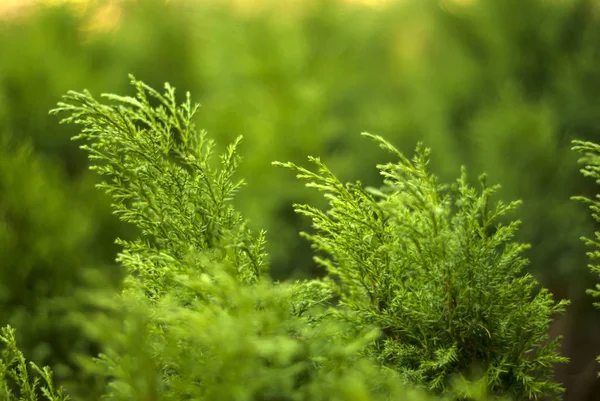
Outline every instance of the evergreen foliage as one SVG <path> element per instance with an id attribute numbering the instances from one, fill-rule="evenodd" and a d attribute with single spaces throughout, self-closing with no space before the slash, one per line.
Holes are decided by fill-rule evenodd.
<path id="1" fill-rule="evenodd" d="M 596 314 L 583 302 L 579 302 L 580 294 L 590 283 L 584 267 L 584 246 L 578 239 L 581 233 L 595 229 L 593 223 L 569 198 L 573 193 L 590 194 L 588 186 L 577 171 L 576 158 L 569 145 L 574 136 L 591 141 L 598 136 L 598 98 L 593 94 L 599 89 L 600 77 L 596 68 L 599 54 L 593 50 L 600 39 L 600 21 L 596 2 L 592 0 L 557 1 L 535 0 L 518 1 L 479 0 L 442 8 L 437 1 L 409 2 L 415 5 L 414 23 L 423 33 L 414 46 L 417 55 L 405 74 L 408 92 L 394 108 L 405 111 L 389 128 L 368 127 L 406 149 L 404 129 L 394 128 L 400 126 L 413 133 L 412 140 L 422 140 L 437 150 L 432 157 L 432 168 L 446 181 L 457 175 L 449 166 L 467 165 L 475 171 L 485 171 L 492 181 L 503 183 L 502 200 L 523 199 L 517 218 L 536 224 L 524 224 L 517 233 L 517 240 L 534 244 L 528 255 L 532 261 L 526 269 L 559 296 L 574 299 L 569 314 L 576 314 L 579 319 L 563 329 L 572 345 L 565 344 L 565 352 L 584 361 L 586 353 L 581 346 L 582 333 L 591 331 Z"/>
<path id="2" fill-rule="evenodd" d="M 128 271 L 125 290 L 116 298 L 107 294 L 85 294 L 86 300 L 99 313 L 78 315 L 87 334 L 104 345 L 103 352 L 94 365 L 83 359 L 83 368 L 100 380 L 99 391 L 108 400 L 186 399 L 219 400 L 379 400 L 389 399 L 426 400 L 427 396 L 403 386 L 394 371 L 380 368 L 361 356 L 361 351 L 378 336 L 378 330 L 372 326 L 355 327 L 338 321 L 320 305 L 331 296 L 330 290 L 318 280 L 275 285 L 264 276 L 263 234 L 253 235 L 228 202 L 242 182 L 232 179 L 239 160 L 235 153 L 236 141 L 221 158 L 221 169 L 212 168 L 210 157 L 212 146 L 205 133 L 196 130 L 192 121 L 197 106 L 191 106 L 190 97 L 179 107 L 175 102 L 174 89 L 167 84 L 162 95 L 132 77 L 137 97 L 105 95 L 114 105 L 99 104 L 89 93 L 70 92 L 52 113 L 65 112 L 71 114 L 62 121 L 83 124 L 83 130 L 76 138 L 88 140 L 82 147 L 90 153 L 92 168 L 108 179 L 98 185 L 113 197 L 115 213 L 124 221 L 135 224 L 141 229 L 142 237 L 134 242 L 120 241 L 124 249 L 118 258 Z"/>
<path id="3" fill-rule="evenodd" d="M 460 373 L 469 375 L 479 368 L 493 393 L 511 395 L 521 400 L 561 394 L 563 388 L 552 380 L 552 365 L 567 361 L 557 353 L 560 337 L 547 342 L 547 332 L 552 315 L 564 311 L 567 301 L 554 302 L 546 288 L 536 289 L 537 283 L 531 275 L 521 272 L 528 261 L 521 255 L 528 246 L 513 241 L 519 221 L 503 224 L 498 221 L 517 207 L 519 202 L 493 204 L 491 198 L 499 186 L 488 187 L 484 176 L 480 176 L 481 191 L 468 186 L 465 169 L 454 186 L 441 185 L 429 170 L 429 150 L 420 144 L 412 162 L 381 137 L 365 134 L 377 141 L 382 148 L 392 152 L 400 161 L 377 166 L 385 182 L 381 189 L 365 188 L 359 183 L 342 183 L 318 158 L 309 158 L 316 167 L 316 172 L 288 163 L 276 163 L 299 172 L 298 177 L 307 181 L 306 185 L 322 191 L 330 206 L 326 212 L 308 205 L 296 204 L 295 211 L 311 218 L 316 234 L 302 233 L 311 241 L 314 248 L 328 256 L 315 258 L 335 280 L 329 281 L 340 300 L 341 314 L 358 327 L 373 324 L 381 328 L 385 336 L 372 351 L 382 362 L 397 369 L 407 380 L 435 392 L 445 393 L 451 376 Z"/>
<path id="4" fill-rule="evenodd" d="M 174 88 L 167 84 L 164 96 L 131 76 L 137 97 L 105 95 L 109 100 L 116 101 L 116 105 L 99 104 L 88 92 L 81 93 L 71 92 L 53 113 L 66 112 L 71 113 L 62 122 L 75 122 L 84 126 L 81 134 L 73 138 L 86 140 L 91 143 L 81 147 L 90 153 L 90 159 L 96 163 L 90 167 L 107 180 L 97 185 L 113 198 L 114 212 L 122 221 L 136 225 L 141 231 L 142 237 L 136 241 L 118 241 L 125 247 L 118 260 L 149 286 L 148 291 L 157 296 L 167 291 L 179 269 L 175 267 L 178 260 L 182 260 L 192 251 L 212 253 L 211 261 L 228 260 L 239 269 L 239 279 L 244 282 L 254 282 L 265 268 L 264 233 L 252 236 L 244 219 L 233 208 L 229 202 L 244 182 L 233 177 L 240 159 L 235 150 L 241 138 L 235 141 L 221 157 L 221 169 L 216 169 L 211 158 L 214 145 L 203 130 L 197 135 L 193 120 L 199 106 L 192 106 L 188 92 L 186 103 L 180 106 L 175 103 Z M 158 101 L 158 106 L 152 107 L 149 101 Z"/>
<path id="5" fill-rule="evenodd" d="M 106 256 L 117 251 L 115 246 L 107 248 L 96 240 L 107 227 L 98 223 L 100 210 L 97 206 L 105 200 L 94 191 L 90 180 L 83 180 L 76 185 L 69 183 L 59 169 L 46 158 L 36 155 L 32 145 L 15 137 L 0 139 L 0 321 L 16 329 L 17 340 L 25 358 L 56 367 L 57 380 L 63 380 L 67 377 L 77 380 L 71 353 L 85 351 L 94 352 L 95 345 L 83 336 L 77 327 L 66 322 L 66 316 L 81 306 L 72 297 L 73 291 L 96 288 L 98 283 L 86 281 L 84 276 L 90 271 L 100 272 L 103 277 L 102 284 L 115 291 L 122 276 L 117 265 Z"/>
<path id="6" fill-rule="evenodd" d="M 600 184 L 600 145 L 594 142 L 588 141 L 574 140 L 572 149 L 581 155 L 579 161 L 583 166 L 580 171 L 584 176 L 594 179 L 596 184 Z M 594 220 L 600 222 L 600 195 L 597 195 L 592 198 L 584 196 L 574 196 L 573 199 L 584 203 L 588 205 Z M 583 237 L 581 239 L 587 246 L 593 248 L 587 255 L 591 261 L 597 261 L 600 257 L 600 231 L 596 231 L 593 238 Z M 600 284 L 596 284 L 595 288 L 585 291 L 594 297 L 600 297 Z M 600 264 L 596 263 L 594 264 L 590 263 L 588 266 L 593 273 L 600 274 Z M 593 305 L 600 309 L 600 302 L 595 302 Z M 596 358 L 600 363 L 600 355 Z"/>
<path id="7" fill-rule="evenodd" d="M 4 401 L 37 401 L 40 391 L 46 401 L 65 401 L 69 400 L 69 396 L 65 395 L 63 388 L 55 388 L 53 381 L 51 369 L 47 366 L 42 368 L 32 362 L 28 364 L 21 351 L 18 349 L 15 336 L 15 329 L 9 326 L 5 326 L 0 331 L 0 342 L 2 345 L 2 351 L 0 355 L 0 399 Z M 40 377 L 46 385 L 40 387 Z M 35 376 L 31 377 L 31 373 L 35 373 Z"/>
<path id="8" fill-rule="evenodd" d="M 297 300 L 306 289 L 297 285 L 275 285 L 263 279 L 250 286 L 242 284 L 236 277 L 235 270 L 224 265 L 208 264 L 203 267 L 204 273 L 198 274 L 198 266 L 193 262 L 188 264 L 190 272 L 178 277 L 179 290 L 171 292 L 157 302 L 151 302 L 140 288 L 130 287 L 115 304 L 113 312 L 87 320 L 86 325 L 102 339 L 106 347 L 97 362 L 84 364 L 88 372 L 98 378 L 103 378 L 105 399 L 112 400 L 254 400 L 384 400 L 388 399 L 425 400 L 430 398 L 420 392 L 405 388 L 391 370 L 383 371 L 359 355 L 359 351 L 377 335 L 376 331 L 365 331 L 359 335 L 348 336 L 350 326 L 321 318 L 318 325 L 310 314 L 296 315 Z"/>
<path id="9" fill-rule="evenodd" d="M 288 179 L 284 171 L 268 167 L 273 158 L 298 162 L 298 155 L 321 154 L 343 182 L 348 176 L 374 186 L 378 175 L 371 167 L 382 154 L 365 151 L 354 130 L 367 129 L 383 134 L 403 151 L 410 151 L 418 138 L 435 148 L 430 167 L 445 181 L 456 175 L 456 167 L 463 163 L 478 171 L 487 171 L 492 182 L 502 182 L 504 199 L 523 198 L 518 217 L 531 223 L 519 228 L 517 239 L 533 244 L 527 268 L 556 294 L 577 297 L 586 275 L 582 242 L 577 240 L 580 232 L 593 232 L 591 219 L 568 200 L 569 194 L 594 194 L 575 169 L 575 154 L 567 150 L 572 133 L 589 140 L 597 136 L 599 76 L 597 44 L 600 32 L 596 2 L 589 0 L 557 1 L 535 0 L 462 2 L 460 6 L 418 0 L 376 9 L 330 1 L 303 2 L 311 6 L 288 12 L 288 2 L 276 2 L 249 14 L 206 2 L 191 3 L 152 1 L 95 2 L 90 13 L 74 12 L 69 6 L 33 8 L 27 18 L 0 21 L 0 134 L 33 139 L 28 157 L 10 147 L 0 154 L 0 187 L 0 262 L 5 290 L 1 313 L 15 328 L 25 356 L 43 364 L 65 362 L 79 335 L 55 316 L 54 300 L 82 285 L 77 276 L 82 266 L 110 263 L 114 257 L 113 238 L 126 236 L 105 211 L 104 198 L 95 199 L 80 191 L 89 179 L 81 180 L 86 157 L 67 141 L 76 127 L 55 125 L 44 113 L 66 89 L 85 86 L 94 92 L 102 88 L 118 93 L 127 89 L 126 71 L 132 71 L 146 82 L 158 85 L 165 75 L 201 96 L 205 104 L 198 117 L 219 143 L 227 143 L 239 132 L 248 134 L 240 151 L 245 156 L 244 174 L 250 184 L 235 204 L 255 227 L 268 228 L 270 265 L 278 277 L 315 274 L 306 242 L 295 238 L 298 225 L 309 224 L 289 208 L 290 199 L 318 207 L 322 201 Z M 596 317 L 572 305 L 568 316 L 552 329 L 567 333 L 563 353 L 573 357 L 571 365 L 556 372 L 572 393 L 583 392 L 579 370 L 594 353 Z M 118 4 L 122 24 L 105 33 L 80 29 L 93 21 L 93 7 Z M 48 284 L 41 293 L 30 286 L 32 276 Z M 70 174 L 56 180 L 53 165 Z M 39 166 L 36 160 L 43 154 L 46 160 Z M 34 188 L 41 183 L 44 197 Z M 56 370 L 57 381 L 65 370 Z"/>

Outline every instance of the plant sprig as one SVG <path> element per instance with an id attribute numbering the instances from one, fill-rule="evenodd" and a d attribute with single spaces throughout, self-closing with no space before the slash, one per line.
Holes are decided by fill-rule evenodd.
<path id="1" fill-rule="evenodd" d="M 236 150 L 242 138 L 236 139 L 220 157 L 220 167 L 216 169 L 213 157 L 215 142 L 207 138 L 207 132 L 195 129 L 194 118 L 200 105 L 191 103 L 189 92 L 183 105 L 176 104 L 175 89 L 167 83 L 163 95 L 130 75 L 131 83 L 136 91 L 135 97 L 107 94 L 101 95 L 111 104 L 100 104 L 88 91 L 78 92 L 70 91 L 51 113 L 69 113 L 60 123 L 75 123 L 83 126 L 82 132 L 73 139 L 87 141 L 81 148 L 87 151 L 92 162 L 91 169 L 106 179 L 97 186 L 112 197 L 114 213 L 122 220 L 140 228 L 142 237 L 135 242 L 119 240 L 125 249 L 118 258 L 131 272 L 144 277 L 150 293 L 161 294 L 172 282 L 173 274 L 182 273 L 177 262 L 195 251 L 211 253 L 215 261 L 231 258 L 241 281 L 253 283 L 266 268 L 266 254 L 264 250 L 264 232 L 254 235 L 241 215 L 229 203 L 244 183 L 234 177 L 241 159 Z"/>
<path id="2" fill-rule="evenodd" d="M 419 144 L 412 162 L 380 136 L 364 134 L 397 157 L 397 162 L 377 166 L 384 179 L 382 188 L 365 188 L 359 183 L 342 183 L 318 158 L 308 158 L 317 167 L 314 171 L 288 163 L 274 163 L 298 172 L 297 177 L 306 181 L 306 186 L 322 191 L 330 207 L 324 211 L 308 205 L 294 204 L 295 211 L 312 219 L 313 233 L 301 233 L 312 242 L 313 248 L 330 256 L 314 258 L 329 272 L 334 290 L 339 294 L 341 312 L 358 327 L 374 324 L 381 328 L 385 336 L 372 348 L 373 355 L 402 373 L 406 380 L 438 393 L 445 393 L 455 374 L 470 376 L 472 369 L 480 369 L 492 394 L 513 394 L 517 399 L 538 398 L 547 395 L 558 396 L 564 389 L 552 380 L 552 365 L 567 361 L 556 352 L 560 338 L 547 342 L 547 331 L 551 316 L 564 311 L 568 301 L 554 302 L 547 289 L 536 290 L 537 283 L 532 276 L 521 272 L 528 262 L 521 254 L 529 247 L 513 240 L 520 221 L 504 224 L 499 221 L 519 206 L 519 201 L 491 205 L 491 199 L 500 186 L 487 187 L 485 175 L 479 178 L 480 190 L 470 187 L 465 168 L 453 186 L 441 185 L 429 170 L 429 149 Z"/>
<path id="3" fill-rule="evenodd" d="M 44 397 L 47 401 L 67 401 L 71 398 L 64 393 L 63 387 L 55 388 L 51 369 L 47 366 L 41 368 L 33 362 L 27 362 L 21 351 L 18 349 L 15 336 L 15 329 L 8 325 L 0 329 L 0 342 L 3 347 L 0 359 L 0 399 L 8 401 L 38 401 L 40 395 Z M 32 378 L 30 369 L 37 375 Z M 40 386 L 40 378 L 46 385 Z M 17 394 L 13 391 L 16 390 Z"/>

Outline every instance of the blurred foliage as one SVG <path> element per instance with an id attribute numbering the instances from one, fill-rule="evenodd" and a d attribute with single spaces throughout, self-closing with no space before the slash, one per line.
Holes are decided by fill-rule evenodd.
<path id="1" fill-rule="evenodd" d="M 576 156 L 569 151 L 570 139 L 595 140 L 600 126 L 599 69 L 600 22 L 597 3 L 592 0 L 481 0 L 469 2 L 422 0 L 392 2 L 379 8 L 330 0 L 254 2 L 255 7 L 232 8 L 222 1 L 97 1 L 84 6 L 41 6 L 29 9 L 27 14 L 0 20 L 0 136 L 30 143 L 32 155 L 21 163 L 2 155 L 0 174 L 7 178 L 0 191 L 2 221 L 13 221 L 20 216 L 35 219 L 49 231 L 34 230 L 20 221 L 10 229 L 28 245 L 63 237 L 55 245 L 56 260 L 41 255 L 26 275 L 21 261 L 35 254 L 30 246 L 7 248 L 0 261 L 8 289 L 22 297 L 1 305 L 7 316 L 25 306 L 45 320 L 45 300 L 25 296 L 24 280 L 11 277 L 44 277 L 49 268 L 54 272 L 49 280 L 77 283 L 77 267 L 110 264 L 115 256 L 114 237 L 129 236 L 108 212 L 107 199 L 86 194 L 93 181 L 85 170 L 85 156 L 69 138 L 75 133 L 71 126 L 61 126 L 46 113 L 67 90 L 87 88 L 92 92 L 128 93 L 128 72 L 154 87 L 167 80 L 177 88 L 187 88 L 202 103 L 197 122 L 222 144 L 244 134 L 242 173 L 249 185 L 241 192 L 236 205 L 255 229 L 266 228 L 273 275 L 278 278 L 312 276 L 325 273 L 312 262 L 308 243 L 296 234 L 310 229 L 308 223 L 293 214 L 292 202 L 324 206 L 324 202 L 269 163 L 285 159 L 304 166 L 306 154 L 320 156 L 343 181 L 359 179 L 368 186 L 380 182 L 374 164 L 390 157 L 379 151 L 365 151 L 358 132 L 367 131 L 384 136 L 407 153 L 419 139 L 436 150 L 431 167 L 444 181 L 457 175 L 461 164 L 468 165 L 474 176 L 486 170 L 492 182 L 503 183 L 502 197 L 524 200 L 518 216 L 524 221 L 518 240 L 534 245 L 527 254 L 532 272 L 559 297 L 582 298 L 591 281 L 580 236 L 594 232 L 593 220 L 568 198 L 573 194 L 592 195 L 594 189 L 577 173 Z M 54 335 L 54 352 L 61 353 L 69 338 Z M 45 159 L 35 172 L 28 170 L 38 156 Z M 50 209 L 40 217 L 30 213 L 42 207 Z M 24 342 L 24 354 L 30 357 L 32 343 Z M 33 186 L 32 177 L 38 177 L 44 188 Z M 29 194 L 30 204 L 23 200 L 19 193 Z M 58 291 L 63 285 L 47 284 Z M 23 326 L 13 322 L 19 334 Z"/>
<path id="2" fill-rule="evenodd" d="M 61 364 L 57 371 L 58 376 L 71 375 L 74 362 L 70 357 L 71 352 L 93 351 L 96 345 L 82 337 L 77 327 L 64 321 L 67 314 L 80 309 L 72 300 L 72 294 L 79 288 L 94 288 L 93 283 L 85 280 L 85 272 L 92 269 L 102 271 L 109 288 L 116 289 L 122 274 L 114 262 L 116 247 L 108 242 L 104 244 L 97 240 L 117 230 L 115 222 L 107 217 L 106 200 L 95 193 L 89 179 L 69 182 L 58 168 L 43 158 L 33 155 L 31 146 L 15 143 L 14 139 L 0 137 L 0 240 L 0 320 L 20 329 L 18 334 L 21 346 L 28 356 L 43 363 Z"/>
<path id="3" fill-rule="evenodd" d="M 153 86 L 167 79 L 175 86 L 189 88 L 203 103 L 199 119 L 211 134 L 229 140 L 242 133 L 246 138 L 244 172 L 250 182 L 239 205 L 255 226 L 268 229 L 275 275 L 315 275 L 305 244 L 296 234 L 302 223 L 292 214 L 290 201 L 309 201 L 312 195 L 294 186 L 269 163 L 276 158 L 301 163 L 303 154 L 321 155 L 345 179 L 359 179 L 369 184 L 377 180 L 373 163 L 382 153 L 362 152 L 358 134 L 362 129 L 384 135 L 408 151 L 419 138 L 437 149 L 446 149 L 432 163 L 442 176 L 454 176 L 463 162 L 474 171 L 488 171 L 493 180 L 504 183 L 507 197 L 523 198 L 524 239 L 538 246 L 531 252 L 532 264 L 540 278 L 565 278 L 582 264 L 579 233 L 591 230 L 591 222 L 568 201 L 569 195 L 587 190 L 577 174 L 573 156 L 567 150 L 571 136 L 593 137 L 597 127 L 595 85 L 600 76 L 594 69 L 600 27 L 592 1 L 551 2 L 538 0 L 497 2 L 482 0 L 466 6 L 428 1 L 392 3 L 383 9 L 325 1 L 278 3 L 241 13 L 217 3 L 143 1 L 118 3 L 119 11 L 105 18 L 118 18 L 118 25 L 102 32 L 86 29 L 109 2 L 97 2 L 75 13 L 67 6 L 42 8 L 25 19 L 3 22 L 0 50 L 0 120 L 3 131 L 33 138 L 35 147 L 60 161 L 72 175 L 82 172 L 82 157 L 68 140 L 73 131 L 56 125 L 45 113 L 60 94 L 71 88 L 111 91 L 123 90 L 129 72 Z"/>

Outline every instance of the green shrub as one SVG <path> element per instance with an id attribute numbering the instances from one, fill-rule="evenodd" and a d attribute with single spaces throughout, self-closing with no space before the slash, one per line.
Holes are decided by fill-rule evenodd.
<path id="1" fill-rule="evenodd" d="M 189 87 L 205 103 L 198 116 L 220 144 L 230 141 L 239 133 L 245 133 L 244 172 L 250 185 L 235 202 L 252 227 L 265 228 L 272 276 L 280 277 L 313 275 L 320 272 L 310 261 L 307 243 L 297 237 L 298 228 L 309 231 L 309 224 L 292 213 L 291 201 L 325 207 L 323 200 L 287 179 L 285 172 L 270 167 L 271 159 L 284 159 L 301 165 L 303 154 L 320 154 L 343 181 L 356 178 L 371 186 L 378 181 L 374 163 L 388 156 L 363 150 L 363 144 L 353 132 L 364 129 L 380 133 L 408 152 L 420 138 L 433 147 L 432 170 L 445 181 L 454 177 L 460 164 L 489 173 L 491 181 L 504 183 L 503 199 L 524 199 L 517 216 L 530 223 L 518 230 L 516 240 L 533 244 L 528 269 L 560 296 L 576 295 L 588 276 L 583 271 L 583 247 L 577 240 L 578 232 L 593 231 L 589 216 L 567 200 L 571 193 L 592 194 L 590 187 L 578 175 L 566 146 L 573 134 L 590 139 L 595 136 L 598 124 L 598 15 L 594 1 L 578 0 L 566 2 L 481 0 L 464 7 L 442 8 L 437 1 L 407 2 L 378 10 L 331 1 L 314 2 L 294 15 L 276 5 L 245 16 L 218 5 L 181 5 L 177 2 L 123 2 L 122 24 L 109 32 L 91 33 L 80 28 L 91 20 L 91 13 L 77 14 L 67 7 L 38 8 L 26 19 L 0 22 L 0 134 L 31 138 L 34 159 L 42 152 L 46 160 L 40 170 L 52 170 L 51 163 L 67 173 L 63 184 L 51 184 L 66 190 L 60 208 L 52 209 L 55 216 L 68 215 L 71 209 L 81 210 L 85 198 L 86 223 L 96 231 L 73 250 L 107 265 L 113 260 L 113 237 L 128 237 L 106 212 L 105 200 L 88 197 L 78 190 L 91 180 L 82 177 L 86 159 L 68 140 L 74 127 L 58 126 L 44 114 L 58 96 L 71 87 L 103 88 L 116 93 L 126 92 L 128 70 L 155 86 L 168 75 L 178 87 Z M 47 297 L 13 298 L 20 301 L 0 305 L 16 328 L 25 355 L 45 362 L 66 360 L 73 332 L 52 329 L 51 342 L 37 341 L 49 331 L 28 329 L 46 325 Z M 574 316 L 564 328 L 571 345 L 565 344 L 564 353 L 585 361 L 589 345 L 582 342 L 593 320 L 573 305 L 569 310 Z M 11 226 L 18 237 L 31 243 L 66 237 L 58 217 L 54 233 Z M 63 252 L 43 268 L 61 272 L 68 283 L 80 283 L 70 256 Z M 29 192 L 27 180 L 0 159 L 0 165 L 17 178 L 0 193 Z M 6 221 L 23 218 L 26 210 L 17 202 L 9 208 Z M 10 261 L 30 258 L 28 247 L 12 247 Z M 2 277 L 10 277 L 17 265 L 4 263 Z M 30 294 L 13 281 L 9 286 L 12 294 Z M 30 203 L 30 210 L 45 209 Z M 65 289 L 59 282 L 51 288 Z"/>
<path id="2" fill-rule="evenodd" d="M 289 163 L 310 185 L 324 191 L 331 207 L 326 213 L 309 206 L 295 206 L 298 212 L 311 216 L 318 234 L 308 236 L 317 250 L 329 253 L 333 259 L 317 258 L 329 270 L 330 278 L 275 285 L 268 278 L 263 232 L 255 235 L 229 203 L 243 182 L 233 178 L 239 163 L 235 141 L 216 163 L 211 157 L 213 142 L 195 128 L 193 117 L 199 107 L 192 105 L 189 93 L 184 104 L 177 105 L 173 87 L 167 84 L 163 95 L 132 77 L 137 96 L 102 95 L 114 104 L 101 104 L 87 92 L 70 92 L 52 113 L 70 113 L 63 121 L 84 125 L 77 138 L 87 142 L 81 147 L 89 152 L 93 167 L 105 180 L 98 185 L 114 199 L 113 208 L 120 219 L 139 227 L 142 236 L 136 241 L 119 241 L 124 248 L 118 259 L 129 271 L 124 292 L 116 299 L 98 296 L 92 305 L 98 310 L 103 306 L 109 311 L 81 325 L 106 347 L 97 366 L 88 370 L 105 379 L 107 399 L 290 399 L 307 400 L 397 398 L 405 386 L 416 385 L 454 399 L 473 399 L 486 394 L 526 399 L 558 395 L 562 388 L 551 380 L 551 364 L 566 361 L 555 353 L 559 338 L 543 345 L 551 315 L 564 309 L 565 301 L 555 304 L 545 288 L 534 294 L 535 280 L 520 271 L 527 262 L 519 255 L 527 246 L 511 242 L 518 223 L 499 225 L 495 220 L 515 208 L 516 203 L 491 207 L 489 199 L 496 188 L 483 187 L 481 195 L 468 186 L 465 173 L 451 190 L 439 185 L 427 169 L 429 151 L 420 148 L 413 164 L 381 137 L 379 143 L 401 160 L 379 167 L 386 180 L 381 190 L 364 190 L 360 184 L 343 184 L 317 159 L 312 159 L 319 167 L 318 174 Z M 475 397 L 459 382 L 474 383 L 482 373 L 483 393 Z M 339 307 L 328 304 L 335 295 L 340 297 Z"/>
<path id="3" fill-rule="evenodd" d="M 70 112 L 63 121 L 80 123 L 85 127 L 77 138 L 90 141 L 82 147 L 89 152 L 96 171 L 107 180 L 98 185 L 113 197 L 115 213 L 123 220 L 138 226 L 142 236 L 135 242 L 119 241 L 124 248 L 118 259 L 129 272 L 125 290 L 109 315 L 98 314 L 94 322 L 88 314 L 80 316 L 90 335 L 102 339 L 106 349 L 99 359 L 100 367 L 87 368 L 107 377 L 105 399 L 122 400 L 168 399 L 247 400 L 364 400 L 403 396 L 409 399 L 420 399 L 414 391 L 401 391 L 400 382 L 390 371 L 381 371 L 365 359 L 358 359 L 358 352 L 377 335 L 371 330 L 361 334 L 328 320 L 326 314 L 311 315 L 308 310 L 328 297 L 328 292 L 315 281 L 276 286 L 262 276 L 265 266 L 262 234 L 254 236 L 228 202 L 243 182 L 232 179 L 238 163 L 234 142 L 221 157 L 221 169 L 214 168 L 210 155 L 213 145 L 204 132 L 198 133 L 192 121 L 197 108 L 188 100 L 181 107 L 175 103 L 174 89 L 167 84 L 164 96 L 132 78 L 137 91 L 136 97 L 105 96 L 119 104 L 112 106 L 100 104 L 87 93 L 70 93 L 54 112 Z M 111 307 L 111 297 L 93 297 L 95 309 Z M 150 106 L 150 99 L 159 102 L 157 107 Z"/>
<path id="4" fill-rule="evenodd" d="M 517 399 L 534 398 L 562 392 L 561 386 L 552 380 L 554 364 L 568 361 L 557 353 L 560 337 L 546 343 L 551 316 L 565 310 L 566 301 L 555 303 L 547 289 L 536 289 L 537 283 L 532 276 L 522 272 L 528 261 L 521 254 L 529 246 L 512 241 L 520 221 L 504 224 L 499 222 L 521 202 L 492 204 L 491 198 L 499 187 L 488 187 L 484 176 L 480 176 L 481 192 L 469 186 L 465 169 L 456 184 L 450 187 L 439 184 L 429 170 L 429 150 L 420 145 L 412 162 L 383 138 L 365 134 L 376 140 L 382 148 L 392 152 L 400 161 L 377 166 L 385 180 L 382 189 L 365 188 L 359 183 L 343 183 L 318 159 L 310 158 L 317 168 L 317 173 L 289 163 L 283 165 L 299 172 L 298 177 L 308 181 L 307 186 L 323 191 L 330 207 L 325 211 L 306 205 L 295 205 L 296 211 L 311 218 L 316 234 L 304 234 L 312 243 L 314 249 L 327 255 L 316 259 L 336 280 L 332 289 L 340 296 L 341 313 L 347 313 L 346 319 L 358 326 L 373 324 L 382 329 L 385 336 L 376 346 L 375 354 L 382 362 L 395 368 L 409 380 L 435 392 L 445 392 L 450 377 L 458 373 L 468 373 L 470 369 L 480 369 L 490 389 L 497 394 L 509 394 Z"/>

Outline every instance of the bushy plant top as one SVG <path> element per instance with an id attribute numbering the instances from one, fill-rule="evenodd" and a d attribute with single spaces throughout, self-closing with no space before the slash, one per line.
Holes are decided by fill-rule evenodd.
<path id="1" fill-rule="evenodd" d="M 492 205 L 490 199 L 497 187 L 488 187 L 481 176 L 481 192 L 468 186 L 465 170 L 454 186 L 441 186 L 427 168 L 429 150 L 419 145 L 413 162 L 380 137 L 369 135 L 400 161 L 379 166 L 385 184 L 379 189 L 365 188 L 359 183 L 343 183 L 316 157 L 317 173 L 290 163 L 276 163 L 296 170 L 309 185 L 324 192 L 330 207 L 325 211 L 306 205 L 296 205 L 296 211 L 312 218 L 315 233 L 304 234 L 323 255 L 316 260 L 328 270 L 328 278 L 275 284 L 268 278 L 263 232 L 255 235 L 229 202 L 243 183 L 233 177 L 240 160 L 236 153 L 237 139 L 216 163 L 211 157 L 214 145 L 205 132 L 197 130 L 193 121 L 198 105 L 192 105 L 189 93 L 181 106 L 176 103 L 174 88 L 167 84 L 162 94 L 132 77 L 136 97 L 104 95 L 109 104 L 100 103 L 88 92 L 69 92 L 53 113 L 69 113 L 62 121 L 83 126 L 76 139 L 84 141 L 94 169 L 106 180 L 97 185 L 112 197 L 115 215 L 139 228 L 142 236 L 136 241 L 119 241 L 123 248 L 118 259 L 128 272 L 123 292 L 87 294 L 84 300 L 95 313 L 77 312 L 84 330 L 104 347 L 94 362 L 82 357 L 82 367 L 97 379 L 97 392 L 108 400 L 411 400 L 425 400 L 437 395 L 451 400 L 506 396 L 519 400 L 558 396 L 563 388 L 550 377 L 552 364 L 566 361 L 556 353 L 559 338 L 545 343 L 551 315 L 564 310 L 565 301 L 555 303 L 546 289 L 537 290 L 535 279 L 521 271 L 526 262 L 521 254 L 528 246 L 512 241 L 519 222 L 502 225 L 495 220 L 514 209 L 519 202 Z M 43 393 L 55 400 L 63 394 L 52 389 L 49 371 L 36 369 L 49 383 Z M 27 377 L 11 376 L 22 394 L 33 393 Z"/>
<path id="2" fill-rule="evenodd" d="M 469 187 L 465 168 L 454 185 L 441 185 L 429 170 L 429 150 L 420 144 L 412 162 L 382 137 L 366 134 L 400 161 L 377 166 L 385 182 L 381 188 L 365 188 L 359 183 L 343 183 L 317 158 L 309 158 L 317 168 L 313 171 L 288 163 L 276 163 L 299 172 L 298 177 L 307 181 L 306 185 L 323 192 L 329 203 L 329 210 L 321 210 L 309 205 L 294 205 L 297 212 L 311 218 L 316 233 L 302 233 L 323 256 L 314 258 L 335 279 L 328 281 L 340 299 L 340 312 L 357 326 L 374 324 L 382 329 L 385 336 L 376 343 L 373 352 L 384 363 L 395 368 L 408 380 L 435 392 L 445 392 L 451 376 L 459 373 L 468 374 L 480 369 L 491 390 L 498 394 L 509 394 L 519 399 L 561 394 L 562 386 L 552 381 L 553 365 L 567 360 L 557 354 L 560 337 L 547 341 L 550 317 L 565 310 L 568 301 L 554 302 L 550 293 L 522 270 L 528 261 L 521 254 L 529 247 L 513 240 L 519 221 L 503 224 L 498 221 L 518 206 L 519 202 L 492 202 L 492 196 L 500 186 L 488 186 L 484 175 L 479 177 L 480 189 Z"/>
<path id="3" fill-rule="evenodd" d="M 362 400 L 395 398 L 422 399 L 421 393 L 406 389 L 392 370 L 382 370 L 359 352 L 378 336 L 376 326 L 354 327 L 332 318 L 330 313 L 313 310 L 331 297 L 330 290 L 318 280 L 281 284 L 271 282 L 265 272 L 264 232 L 256 235 L 247 229 L 245 220 L 231 207 L 230 200 L 243 183 L 233 177 L 239 161 L 236 149 L 239 139 L 220 157 L 220 167 L 210 158 L 214 145 L 205 132 L 196 130 L 193 119 L 198 107 L 191 104 L 189 93 L 183 105 L 176 104 L 174 89 L 167 84 L 163 95 L 132 77 L 136 97 L 104 95 L 112 104 L 101 104 L 88 93 L 70 92 L 52 113 L 70 113 L 63 121 L 84 125 L 81 134 L 74 138 L 88 141 L 82 147 L 90 153 L 92 168 L 106 179 L 98 186 L 112 196 L 115 213 L 122 220 L 138 226 L 143 236 L 135 242 L 119 241 L 124 248 L 118 257 L 129 273 L 125 291 L 116 300 L 105 294 L 87 299 L 97 310 L 104 306 L 106 312 L 87 319 L 83 327 L 105 345 L 105 351 L 95 364 L 85 363 L 86 369 L 98 377 L 104 377 L 105 396 L 113 400 L 150 399 L 263 400 Z"/>

